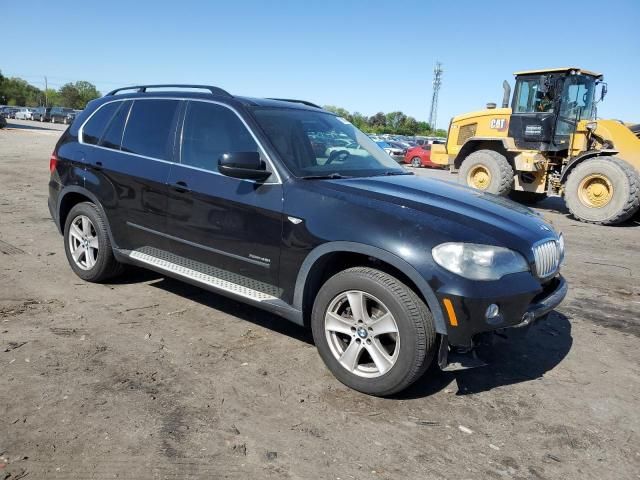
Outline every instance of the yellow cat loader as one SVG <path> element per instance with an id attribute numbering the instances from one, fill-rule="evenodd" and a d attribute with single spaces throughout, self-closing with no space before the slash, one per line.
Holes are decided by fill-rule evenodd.
<path id="1" fill-rule="evenodd" d="M 632 217 L 640 207 L 640 125 L 625 124 L 617 120 L 595 119 L 596 104 L 604 98 L 608 88 L 601 74 L 574 67 L 516 72 L 513 99 L 509 83 L 505 81 L 502 108 L 490 103 L 485 110 L 459 115 L 451 120 L 446 145 L 432 145 L 431 160 L 459 172 L 459 181 L 472 187 L 499 195 L 509 195 L 516 200 L 531 203 L 552 195 L 563 195 L 571 214 L 581 221 L 606 225 L 620 223 Z"/>

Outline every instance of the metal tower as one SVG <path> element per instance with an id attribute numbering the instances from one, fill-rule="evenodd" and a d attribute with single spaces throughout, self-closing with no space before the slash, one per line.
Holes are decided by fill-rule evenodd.
<path id="1" fill-rule="evenodd" d="M 437 113 L 438 101 L 439 89 L 440 89 L 443 70 L 441 62 L 436 62 L 434 69 L 433 86 L 433 91 L 431 103 L 431 108 L 429 118 L 429 124 L 431 129 L 435 131 L 437 127 Z"/>

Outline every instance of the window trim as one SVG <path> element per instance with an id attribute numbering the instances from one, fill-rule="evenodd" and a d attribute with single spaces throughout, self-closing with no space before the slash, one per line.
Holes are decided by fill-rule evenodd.
<path id="1" fill-rule="evenodd" d="M 218 171 L 212 170 L 207 170 L 183 164 L 175 159 L 171 160 L 166 160 L 134 153 L 126 152 L 84 142 L 83 135 L 83 129 L 87 122 L 102 108 L 106 105 L 117 102 L 123 102 L 131 100 L 176 100 L 184 102 L 195 101 L 211 103 L 227 108 L 233 112 L 240 120 L 247 129 L 260 149 L 263 153 L 272 171 L 276 178 L 276 182 L 260 182 L 248 179 L 235 179 L 235 180 L 263 185 L 278 185 L 283 183 L 279 172 L 265 147 L 256 134 L 236 109 L 232 106 L 219 101 L 197 98 L 173 97 L 162 97 L 154 96 L 152 97 L 132 97 L 110 100 L 102 104 L 91 113 L 80 126 L 78 130 L 78 143 L 84 145 L 105 150 L 157 161 L 164 163 L 179 165 L 186 168 L 189 168 L 228 178 L 233 178 L 224 175 Z M 178 118 L 180 133 L 180 149 L 182 140 L 182 128 L 185 116 L 185 108 Z M 126 131 L 129 118 L 127 118 L 123 132 Z M 131 113 L 132 107 L 128 112 Z"/>

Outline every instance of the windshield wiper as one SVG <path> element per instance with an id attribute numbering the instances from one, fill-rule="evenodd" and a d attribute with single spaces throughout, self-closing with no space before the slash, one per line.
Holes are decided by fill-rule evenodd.
<path id="1" fill-rule="evenodd" d="M 386 171 L 378 175 L 381 176 L 387 176 L 406 175 L 414 175 L 414 173 L 413 172 L 403 171 L 394 170 L 390 171 Z"/>
<path id="2" fill-rule="evenodd" d="M 304 176 L 300 178 L 306 180 L 315 179 L 338 179 L 347 178 L 338 173 L 332 173 L 330 174 L 313 175 L 305 176 Z"/>

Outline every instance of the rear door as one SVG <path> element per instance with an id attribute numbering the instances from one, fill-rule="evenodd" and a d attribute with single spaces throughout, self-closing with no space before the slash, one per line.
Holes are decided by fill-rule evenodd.
<path id="1" fill-rule="evenodd" d="M 181 141 L 177 153 L 181 163 L 172 165 L 169 177 L 169 209 L 168 228 L 170 236 L 170 250 L 184 259 L 197 262 L 200 268 L 214 267 L 208 271 L 226 278 L 233 284 L 251 284 L 251 289 L 264 291 L 276 297 L 281 241 L 283 196 L 282 185 L 275 172 L 263 183 L 228 177 L 220 174 L 217 168 L 218 160 L 223 153 L 259 151 L 269 166 L 268 160 L 253 135 L 237 113 L 225 105 L 195 100 L 187 103 L 180 135 Z"/>
<path id="2" fill-rule="evenodd" d="M 88 173 L 85 183 L 87 188 L 94 192 L 101 201 L 109 220 L 115 243 L 120 249 L 137 250 L 145 248 L 165 249 L 166 245 L 167 181 L 174 148 L 175 129 L 181 105 L 180 100 L 166 99 L 134 99 L 105 105 L 92 116 L 83 129 L 82 142 L 94 145 L 87 150 L 86 162 Z M 103 121 L 99 116 L 107 117 L 106 128 L 100 129 L 98 124 Z M 95 130 L 91 122 L 95 117 Z"/>

